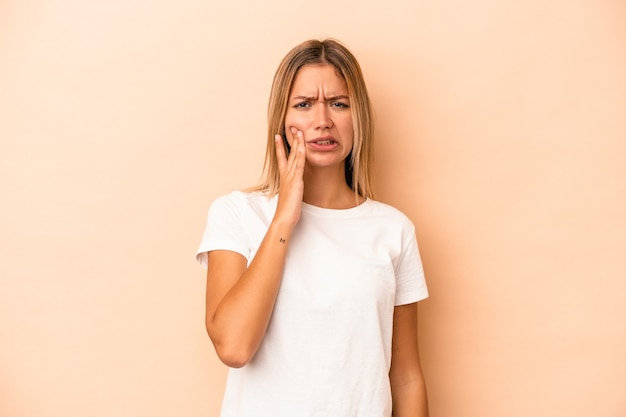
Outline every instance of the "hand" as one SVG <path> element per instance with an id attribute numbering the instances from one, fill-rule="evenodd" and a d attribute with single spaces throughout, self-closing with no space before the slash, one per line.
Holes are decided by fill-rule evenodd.
<path id="1" fill-rule="evenodd" d="M 303 133 L 292 126 L 291 130 L 292 136 L 291 152 L 287 158 L 283 137 L 279 135 L 275 135 L 276 152 L 277 156 L 280 179 L 278 201 L 277 209 L 274 218 L 275 222 L 285 223 L 294 226 L 299 221 L 302 205 L 304 186 L 303 176 L 306 157 L 306 151 Z"/>

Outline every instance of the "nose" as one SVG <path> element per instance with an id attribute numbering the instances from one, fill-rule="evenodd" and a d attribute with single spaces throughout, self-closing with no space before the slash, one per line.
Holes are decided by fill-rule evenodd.
<path id="1" fill-rule="evenodd" d="M 316 107 L 315 116 L 315 124 L 316 128 L 320 129 L 324 129 L 331 128 L 333 125 L 332 118 L 326 103 L 319 103 L 314 107 Z"/>

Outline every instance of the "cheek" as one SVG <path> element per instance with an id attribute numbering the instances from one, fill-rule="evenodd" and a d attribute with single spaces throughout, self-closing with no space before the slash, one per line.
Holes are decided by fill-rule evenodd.
<path id="1" fill-rule="evenodd" d="M 339 130 L 340 130 L 343 137 L 352 139 L 354 136 L 354 131 L 352 121 L 351 119 L 345 119 L 347 120 L 342 120 L 341 125 L 337 126 Z"/>
<path id="2" fill-rule="evenodd" d="M 286 115 L 285 120 L 285 125 L 288 129 L 289 126 L 301 127 L 305 124 L 306 118 L 304 113 L 290 112 L 289 111 Z"/>
<path id="3" fill-rule="evenodd" d="M 288 141 L 291 145 L 292 140 L 292 136 L 290 128 L 293 127 L 305 133 L 306 121 L 303 114 L 293 113 L 288 112 L 285 117 L 285 129 Z"/>

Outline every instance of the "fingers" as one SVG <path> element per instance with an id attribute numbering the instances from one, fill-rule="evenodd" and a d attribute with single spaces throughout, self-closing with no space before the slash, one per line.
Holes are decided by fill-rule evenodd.
<path id="1" fill-rule="evenodd" d="M 285 221 L 295 225 L 299 220 L 303 197 L 304 186 L 305 146 L 304 133 L 292 127 L 289 132 L 291 148 L 289 155 L 286 154 L 286 147 L 283 137 L 277 134 L 275 138 L 276 144 L 276 150 L 280 177 L 279 182 L 279 193 L 277 209 L 274 220 Z"/>
<path id="2" fill-rule="evenodd" d="M 296 171 L 303 171 L 306 157 L 306 150 L 305 141 L 303 136 L 303 132 L 296 129 L 292 127 L 292 133 L 294 136 L 294 146 L 291 148 L 294 150 L 293 155 L 295 167 Z"/>
<path id="3" fill-rule="evenodd" d="M 275 141 L 277 160 L 279 171 L 281 174 L 298 169 L 304 169 L 305 158 L 305 143 L 302 131 L 297 130 L 294 126 L 290 128 L 291 138 L 291 151 L 288 156 L 287 153 L 286 146 L 281 135 L 275 135 Z"/>
<path id="4" fill-rule="evenodd" d="M 294 127 L 291 127 L 292 141 L 292 152 L 294 160 L 298 160 L 302 158 L 302 155 L 305 151 L 305 143 L 304 139 L 303 132 L 299 130 Z"/>
<path id="5" fill-rule="evenodd" d="M 275 143 L 277 159 L 278 167 L 280 173 L 284 172 L 287 163 L 287 159 L 285 147 L 282 136 L 276 133 L 275 138 Z"/>

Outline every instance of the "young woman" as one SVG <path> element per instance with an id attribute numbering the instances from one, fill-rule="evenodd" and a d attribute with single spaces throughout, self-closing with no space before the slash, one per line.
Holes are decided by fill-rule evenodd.
<path id="1" fill-rule="evenodd" d="M 370 103 L 359 64 L 346 47 L 334 40 L 308 40 L 287 53 L 276 72 L 269 102 L 268 142 L 262 183 L 251 191 L 231 193 L 216 200 L 210 207 L 207 224 L 197 259 L 207 267 L 206 326 L 219 358 L 230 368 L 221 417 L 391 417 L 423 417 L 428 415 L 425 385 L 418 354 L 416 302 L 428 296 L 413 226 L 409 219 L 397 210 L 372 198 L 371 173 L 373 125 Z"/>

